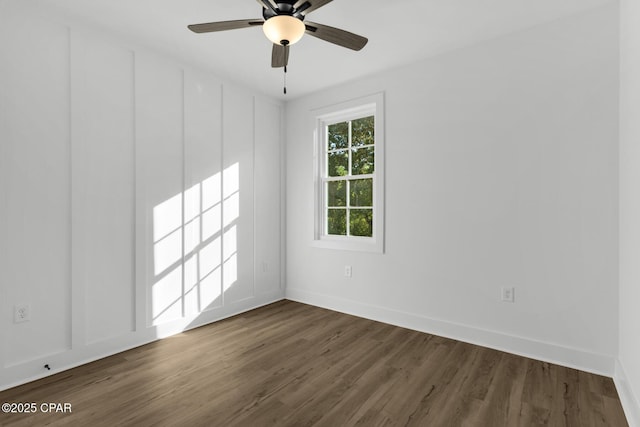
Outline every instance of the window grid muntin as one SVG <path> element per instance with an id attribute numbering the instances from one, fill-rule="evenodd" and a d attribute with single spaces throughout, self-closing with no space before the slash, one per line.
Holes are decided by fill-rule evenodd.
<path id="1" fill-rule="evenodd" d="M 347 238 L 366 239 L 371 239 L 375 238 L 375 221 L 372 219 L 371 236 L 357 236 L 351 234 L 351 210 L 371 210 L 375 215 L 375 205 L 376 201 L 375 186 L 375 159 L 374 162 L 374 173 L 354 175 L 352 170 L 353 164 L 353 154 L 355 150 L 366 149 L 372 146 L 375 157 L 375 130 L 376 114 L 366 113 L 351 118 L 338 120 L 331 122 L 325 122 L 324 127 L 323 155 L 324 173 L 322 177 L 322 188 L 324 204 L 323 206 L 324 226 L 323 234 L 327 236 Z M 353 148 L 353 121 L 368 117 L 373 117 L 374 123 L 374 143 L 361 145 Z M 371 179 L 372 183 L 372 206 L 351 206 L 351 181 L 356 180 L 364 180 Z M 329 126 L 345 122 L 348 124 L 348 139 L 346 148 L 329 149 Z M 346 189 L 346 201 L 344 207 L 336 206 L 329 206 L 328 182 L 332 182 L 341 181 L 345 181 Z M 334 176 L 330 176 L 329 169 L 329 155 L 333 153 L 339 153 L 347 151 L 348 157 L 348 167 L 346 175 Z M 329 234 L 329 209 L 345 209 L 345 223 L 346 234 Z"/>

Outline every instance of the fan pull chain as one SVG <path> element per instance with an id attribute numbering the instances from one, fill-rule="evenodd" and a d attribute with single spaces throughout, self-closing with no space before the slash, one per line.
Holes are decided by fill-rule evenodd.
<path id="1" fill-rule="evenodd" d="M 284 84 L 283 82 L 284 89 L 283 87 L 284 94 L 287 94 L 286 83 L 286 79 L 287 67 L 285 64 L 284 69 Z"/>

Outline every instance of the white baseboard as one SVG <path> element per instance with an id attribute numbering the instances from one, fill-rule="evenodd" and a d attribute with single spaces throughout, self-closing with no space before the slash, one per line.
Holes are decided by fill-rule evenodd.
<path id="1" fill-rule="evenodd" d="M 110 339 L 97 342 L 80 347 L 41 357 L 10 366 L 0 367 L 0 391 L 5 390 L 80 366 L 173 335 L 249 311 L 284 299 L 284 293 L 282 289 L 253 297 L 204 312 L 193 318 L 186 318 L 147 328 L 143 331 L 132 332 Z M 43 368 L 46 363 L 51 367 L 50 371 Z"/>
<path id="2" fill-rule="evenodd" d="M 629 425 L 631 427 L 640 427 L 640 401 L 633 391 L 631 387 L 624 369 L 619 360 L 616 360 L 615 367 L 615 374 L 613 378 L 623 408 Z"/>
<path id="3" fill-rule="evenodd" d="M 583 350 L 505 334 L 499 332 L 481 329 L 472 326 L 460 324 L 429 318 L 425 316 L 388 309 L 383 307 L 370 305 L 337 297 L 319 294 L 299 289 L 288 287 L 285 295 L 287 299 L 325 308 L 336 311 L 419 331 L 453 339 L 531 358 L 609 377 L 613 377 L 615 360 L 613 356 L 598 354 Z"/>

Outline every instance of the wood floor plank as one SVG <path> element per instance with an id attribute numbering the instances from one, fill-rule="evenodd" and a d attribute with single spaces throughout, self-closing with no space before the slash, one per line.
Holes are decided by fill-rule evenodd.
<path id="1" fill-rule="evenodd" d="M 0 392 L 0 402 L 72 403 L 72 413 L 0 414 L 0 425 L 10 427 L 50 425 L 55 426 L 264 426 L 306 426 L 323 427 L 346 426 L 493 426 L 604 426 L 623 427 L 627 424 L 613 381 L 608 378 L 514 355 L 289 301 L 280 302 L 140 347 L 22 386 Z"/>
<path id="2" fill-rule="evenodd" d="M 517 425 L 520 415 L 524 380 L 526 373 L 526 359 L 509 354 L 497 352 L 498 354 L 486 393 L 482 398 L 482 404 L 477 412 L 466 425 L 484 425 L 488 426 L 499 425 L 506 425 L 513 426 Z"/>

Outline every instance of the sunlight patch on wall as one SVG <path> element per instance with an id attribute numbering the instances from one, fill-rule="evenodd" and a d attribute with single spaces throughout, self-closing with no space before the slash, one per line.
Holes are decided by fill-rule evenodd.
<path id="1" fill-rule="evenodd" d="M 237 221 L 240 216 L 239 164 L 235 163 L 224 170 L 190 187 L 183 193 L 174 196 L 153 208 L 153 285 L 151 289 L 151 304 L 152 324 L 155 325 L 187 316 L 192 316 L 211 308 L 222 305 L 223 290 L 229 289 L 237 280 Z"/>
<path id="2" fill-rule="evenodd" d="M 228 290 L 237 280 L 237 229 L 235 225 L 224 233 L 223 240 L 224 252 L 223 256 L 224 262 L 224 291 Z"/>
<path id="3" fill-rule="evenodd" d="M 225 169 L 223 176 L 223 224 L 225 231 L 223 237 L 223 246 L 224 250 L 223 257 L 223 288 L 226 292 L 238 279 L 237 258 L 237 227 L 235 224 L 240 215 L 240 197 L 239 193 L 240 183 L 239 179 L 240 177 L 239 164 L 237 163 Z"/>
<path id="4" fill-rule="evenodd" d="M 152 315 L 154 322 L 160 323 L 166 320 L 173 319 L 181 317 L 182 311 L 182 267 L 178 266 L 156 281 L 153 286 L 152 299 Z"/>
<path id="5" fill-rule="evenodd" d="M 181 217 L 182 201 L 180 193 L 157 206 L 153 210 L 153 228 L 154 250 L 154 274 L 158 276 L 182 258 L 182 238 Z"/>

